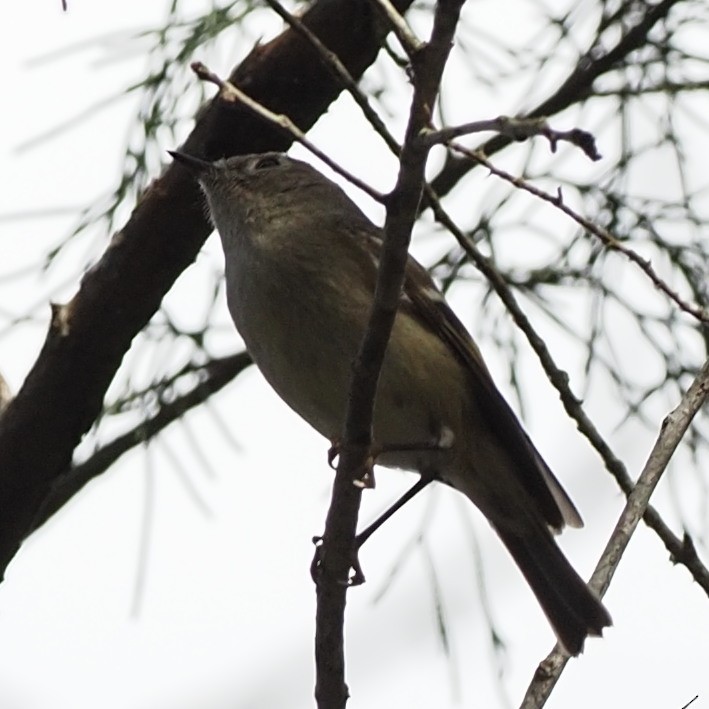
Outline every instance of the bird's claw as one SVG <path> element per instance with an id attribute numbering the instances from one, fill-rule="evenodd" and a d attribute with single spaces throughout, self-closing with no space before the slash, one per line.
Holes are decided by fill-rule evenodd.
<path id="1" fill-rule="evenodd" d="M 373 449 L 364 464 L 362 472 L 353 479 L 353 485 L 361 489 L 373 489 L 375 486 L 375 481 L 373 469 L 378 452 Z M 341 443 L 339 438 L 331 439 L 331 444 L 327 456 L 328 464 L 332 470 L 336 468 L 335 462 L 339 455 L 341 450 Z"/>
<path id="2" fill-rule="evenodd" d="M 310 573 L 313 581 L 317 586 L 322 582 L 324 574 L 323 559 L 323 537 L 319 536 L 313 536 L 312 541 L 316 548 L 310 567 Z M 358 544 L 353 550 L 350 565 L 353 573 L 344 580 L 340 579 L 334 579 L 337 584 L 349 587 L 358 586 L 364 584 L 366 580 L 360 563 L 358 557 Z"/>

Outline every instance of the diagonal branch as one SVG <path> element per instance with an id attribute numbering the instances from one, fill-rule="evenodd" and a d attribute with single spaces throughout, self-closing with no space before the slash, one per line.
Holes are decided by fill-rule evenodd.
<path id="1" fill-rule="evenodd" d="M 557 391 L 566 412 L 576 423 L 578 428 L 597 452 L 625 495 L 629 496 L 633 489 L 633 482 L 624 464 L 615 454 L 586 413 L 578 399 L 570 388 L 568 374 L 557 366 L 545 342 L 535 330 L 519 304 L 508 284 L 492 264 L 457 226 L 443 208 L 432 189 L 426 188 L 426 195 L 436 218 L 454 236 L 469 258 L 486 278 L 535 352 L 549 380 Z M 681 539 L 676 536 L 653 507 L 648 505 L 643 520 L 661 539 L 674 562 L 683 564 L 709 597 L 709 571 L 698 556 L 689 538 Z"/>
<path id="2" fill-rule="evenodd" d="M 565 203 L 560 189 L 554 196 L 523 179 L 497 167 L 480 151 L 470 151 L 463 146 L 452 144 L 452 148 L 468 157 L 472 161 L 483 165 L 493 174 L 518 188 L 526 191 L 538 198 L 551 204 L 576 222 L 584 229 L 598 238 L 607 249 L 622 253 L 627 259 L 639 267 L 657 289 L 661 291 L 683 311 L 705 325 L 709 325 L 709 313 L 702 305 L 691 303 L 685 300 L 664 281 L 657 273 L 649 260 L 645 259 L 606 229 L 575 211 Z"/>
<path id="3" fill-rule="evenodd" d="M 394 4 L 389 0 L 372 0 L 373 4 L 378 5 L 404 50 L 412 61 L 417 54 L 426 46 L 415 34 L 404 17 L 398 11 Z"/>
<path id="4" fill-rule="evenodd" d="M 41 526 L 67 502 L 91 481 L 108 470 L 123 454 L 154 437 L 193 408 L 199 406 L 229 383 L 240 373 L 253 362 L 247 352 L 243 352 L 211 361 L 189 373 L 201 378 L 191 390 L 169 402 L 162 405 L 157 413 L 100 448 L 82 463 L 74 466 L 53 485 L 50 492 L 38 511 L 33 530 Z"/>
<path id="5" fill-rule="evenodd" d="M 600 596 L 604 595 L 623 554 L 648 506 L 650 497 L 689 426 L 693 418 L 709 397 L 709 361 L 708 359 L 678 405 L 663 421 L 661 431 L 639 478 L 627 500 L 625 507 L 592 576 L 589 584 Z M 537 709 L 545 704 L 570 658 L 557 645 L 539 666 L 521 704 L 521 709 Z"/>
<path id="6" fill-rule="evenodd" d="M 253 99 L 229 81 L 225 81 L 211 71 L 201 62 L 193 62 L 191 67 L 195 73 L 201 80 L 210 82 L 218 86 L 220 90 L 219 97 L 223 100 L 230 103 L 239 103 L 245 106 L 265 121 L 282 129 L 285 133 L 312 153 L 336 172 L 380 203 L 384 201 L 384 197 L 365 182 L 345 170 L 312 142 L 286 114 L 277 114 L 267 109 L 264 105 Z"/>
<path id="7" fill-rule="evenodd" d="M 386 125 L 370 104 L 368 99 L 347 69 L 335 54 L 329 50 L 307 26 L 298 18 L 286 10 L 278 0 L 265 0 L 270 7 L 296 31 L 300 33 L 314 48 L 319 54 L 321 60 L 337 81 L 343 85 L 362 112 L 364 116 L 373 128 L 383 139 L 391 151 L 398 156 L 401 148 L 397 141 L 389 131 Z"/>

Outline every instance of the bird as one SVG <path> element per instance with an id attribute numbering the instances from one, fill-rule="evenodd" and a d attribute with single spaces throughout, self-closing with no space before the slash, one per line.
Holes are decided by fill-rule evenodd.
<path id="1" fill-rule="evenodd" d="M 227 305 L 236 327 L 259 370 L 283 401 L 329 441 L 337 440 L 343 429 L 352 364 L 369 321 L 384 235 L 339 186 L 309 164 L 275 151 L 210 160 L 171 150 L 174 160 L 189 170 L 201 186 L 211 220 L 219 234 L 224 251 Z M 409 255 L 399 305 L 383 363 L 374 405 L 373 440 L 381 451 L 376 461 L 379 465 L 418 472 L 425 479 L 435 479 L 463 493 L 481 511 L 519 567 L 565 651 L 572 656 L 582 652 L 587 635 L 599 636 L 612 622 L 609 612 L 569 563 L 553 537 L 565 526 L 583 527 L 579 513 L 495 385 L 480 350 L 424 267 Z"/>

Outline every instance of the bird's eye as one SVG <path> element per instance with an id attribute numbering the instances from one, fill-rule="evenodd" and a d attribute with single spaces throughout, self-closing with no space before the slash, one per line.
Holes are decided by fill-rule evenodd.
<path id="1" fill-rule="evenodd" d="M 275 155 L 267 155 L 258 159 L 253 165 L 253 170 L 259 170 L 277 166 L 280 164 L 279 156 Z"/>

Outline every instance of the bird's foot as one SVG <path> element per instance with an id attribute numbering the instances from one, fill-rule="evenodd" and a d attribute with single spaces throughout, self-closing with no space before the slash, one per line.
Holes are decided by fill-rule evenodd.
<path id="1" fill-rule="evenodd" d="M 378 453 L 378 449 L 373 447 L 365 462 L 352 481 L 355 486 L 362 489 L 375 489 L 374 464 Z M 339 455 L 341 450 L 341 442 L 339 438 L 331 440 L 331 446 L 328 451 L 328 464 L 333 469 L 337 468 L 335 462 Z"/>
<path id="2" fill-rule="evenodd" d="M 335 582 L 341 585 L 349 587 L 361 585 L 366 581 L 358 556 L 359 544 L 353 548 L 350 563 L 350 567 L 353 573 L 345 579 L 335 579 Z M 311 577 L 316 585 L 322 583 L 324 579 L 323 550 L 323 537 L 316 536 L 311 539 L 316 548 L 315 553 L 310 568 Z"/>

